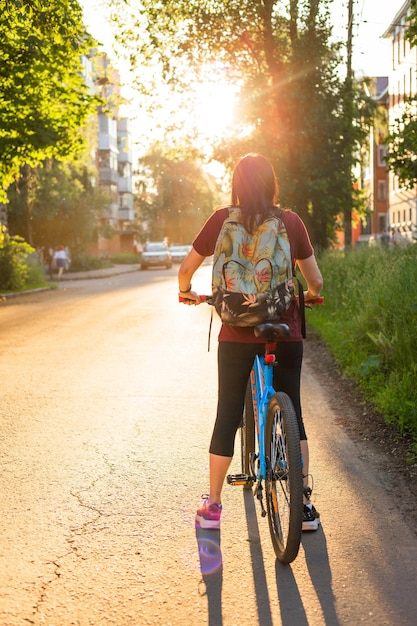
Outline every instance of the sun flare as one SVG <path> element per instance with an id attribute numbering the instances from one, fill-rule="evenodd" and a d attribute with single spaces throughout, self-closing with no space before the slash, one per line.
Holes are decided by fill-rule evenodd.
<path id="1" fill-rule="evenodd" d="M 211 82 L 201 83 L 196 89 L 196 99 L 195 120 L 196 126 L 200 134 L 204 137 L 209 137 L 217 139 L 223 137 L 232 126 L 235 120 L 236 96 L 236 89 L 232 84 Z"/>

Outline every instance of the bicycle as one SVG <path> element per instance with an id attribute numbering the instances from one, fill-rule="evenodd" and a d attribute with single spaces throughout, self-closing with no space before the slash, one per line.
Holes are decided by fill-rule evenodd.
<path id="1" fill-rule="evenodd" d="M 303 512 L 303 497 L 304 491 L 299 429 L 295 410 L 288 395 L 273 388 L 273 370 L 275 359 L 276 339 L 281 336 L 289 335 L 291 329 L 284 323 L 265 323 L 254 327 L 255 336 L 266 339 L 264 355 L 256 355 L 247 388 L 241 428 L 241 463 L 242 473 L 227 475 L 227 483 L 233 485 L 240 485 L 247 489 L 253 489 L 253 494 L 260 503 L 262 517 L 268 516 L 270 535 L 276 556 L 281 563 L 290 564 L 297 556 L 301 540 Z M 323 298 L 319 297 L 309 302 L 305 305 L 322 304 Z M 202 301 L 212 304 L 211 296 L 199 296 Z M 264 487 L 265 483 L 266 503 L 266 511 L 264 504 Z M 186 302 L 187 298 L 180 298 L 180 302 Z"/>

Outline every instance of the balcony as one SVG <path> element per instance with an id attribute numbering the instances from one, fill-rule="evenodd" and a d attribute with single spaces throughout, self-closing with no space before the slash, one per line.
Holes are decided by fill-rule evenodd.
<path id="1" fill-rule="evenodd" d="M 118 185 L 119 181 L 119 176 L 117 171 L 112 169 L 108 167 L 99 167 L 99 185 L 109 185 L 113 184 Z"/>
<path id="2" fill-rule="evenodd" d="M 118 212 L 118 220 L 125 221 L 133 221 L 134 219 L 134 211 L 133 207 L 121 206 L 123 207 L 119 207 Z"/>

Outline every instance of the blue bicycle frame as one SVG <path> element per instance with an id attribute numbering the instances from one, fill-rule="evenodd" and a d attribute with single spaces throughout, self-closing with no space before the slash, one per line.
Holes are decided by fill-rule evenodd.
<path id="1" fill-rule="evenodd" d="M 273 344 L 267 344 L 266 355 L 256 355 L 250 376 L 254 413 L 255 427 L 258 440 L 259 466 L 255 474 L 258 481 L 266 480 L 267 470 L 265 452 L 265 440 L 266 418 L 267 410 L 270 398 L 276 393 L 272 385 L 273 379 L 273 365 L 275 361 L 275 355 L 269 353 Z"/>

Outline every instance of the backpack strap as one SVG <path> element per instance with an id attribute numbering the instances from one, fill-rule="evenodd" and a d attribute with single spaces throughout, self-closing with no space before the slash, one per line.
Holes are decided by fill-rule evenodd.
<path id="1" fill-rule="evenodd" d="M 301 319 L 301 328 L 302 336 L 305 340 L 306 336 L 306 325 L 305 310 L 304 293 L 303 286 L 300 280 L 297 277 L 298 289 L 298 300 L 300 309 Z"/>

